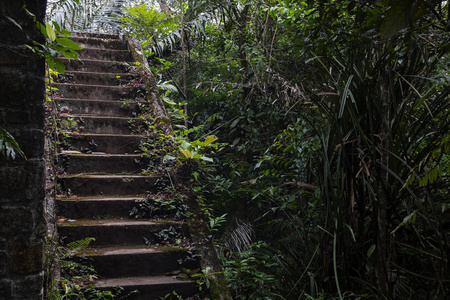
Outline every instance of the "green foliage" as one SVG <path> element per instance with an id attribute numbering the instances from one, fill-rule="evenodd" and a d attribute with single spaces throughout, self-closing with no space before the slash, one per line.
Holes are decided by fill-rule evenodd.
<path id="1" fill-rule="evenodd" d="M 45 43 L 43 44 L 33 40 L 33 46 L 27 45 L 28 48 L 35 53 L 46 59 L 47 64 L 51 69 L 56 70 L 60 73 L 65 73 L 65 67 L 62 61 L 58 57 L 61 55 L 69 59 L 73 59 L 78 60 L 78 54 L 76 51 L 83 49 L 78 44 L 68 38 L 71 34 L 70 32 L 60 27 L 57 22 L 47 22 L 43 24 L 36 20 L 36 16 L 30 12 L 24 7 L 23 9 L 36 24 L 36 25 L 42 33 L 45 38 Z"/>
<path id="2" fill-rule="evenodd" d="M 424 230 L 445 216 L 435 213 L 445 207 L 448 183 L 445 167 L 448 160 L 443 148 L 435 143 L 448 135 L 448 86 L 445 47 L 449 37 L 435 25 L 431 30 L 427 24 L 446 21 L 448 4 L 440 1 L 425 7 L 423 1 L 407 3 L 403 1 L 371 1 L 363 3 L 352 1 L 287 1 L 251 1 L 232 8 L 221 2 L 223 9 L 216 12 L 220 22 L 206 27 L 207 37 L 204 43 L 194 43 L 190 55 L 188 86 L 193 125 L 202 125 L 203 135 L 213 134 L 230 146 L 214 156 L 214 163 L 196 173 L 199 180 L 196 190 L 212 216 L 227 214 L 226 230 L 214 232 L 217 240 L 225 239 L 236 220 L 248 221 L 255 225 L 257 238 L 266 241 L 283 252 L 283 264 L 286 274 L 280 287 L 284 295 L 311 293 L 305 273 L 314 271 L 317 284 L 329 298 L 338 295 L 351 297 L 351 291 L 365 295 L 371 284 L 376 285 L 375 271 L 381 268 L 379 254 L 395 257 L 396 271 L 409 280 L 418 280 L 406 272 L 421 273 L 420 269 L 400 259 L 387 250 L 400 251 L 392 244 L 380 245 L 373 236 L 382 231 L 399 243 L 420 245 L 431 236 Z M 181 81 L 179 62 L 177 58 L 166 58 L 174 63 L 169 69 L 173 81 Z M 383 227 L 379 222 L 379 202 L 390 199 L 383 207 L 389 207 Z M 404 298 L 411 292 L 404 288 L 405 281 L 399 280 L 392 288 Z M 403 250 L 401 257 L 411 262 L 418 258 Z M 422 255 L 423 271 L 434 259 Z M 434 264 L 434 272 L 446 276 L 439 264 Z M 428 43 L 423 39 L 435 35 L 437 43 Z M 424 184 L 430 182 L 426 190 L 420 187 L 419 176 Z M 435 227 L 434 236 L 442 236 L 443 232 Z M 443 255 L 442 251 L 434 248 L 433 255 Z M 404 183 L 414 175 L 408 186 Z M 212 7 L 205 4 L 204 12 Z M 307 271 L 298 266 L 308 266 Z"/>
<path id="3" fill-rule="evenodd" d="M 172 291 L 172 292 L 165 295 L 164 298 L 160 298 L 164 300 L 168 299 L 173 300 L 171 299 L 176 299 L 183 300 L 183 297 L 179 295 L 174 291 Z"/>
<path id="4" fill-rule="evenodd" d="M 258 242 L 251 245 L 249 249 L 245 251 L 236 254 L 236 258 L 224 259 L 224 272 L 228 285 L 233 292 L 235 299 L 284 299 L 273 291 L 281 285 L 275 274 L 279 264 L 273 249 L 269 249 L 268 245 L 264 242 Z"/>
<path id="5" fill-rule="evenodd" d="M 209 222 L 209 227 L 211 232 L 218 232 L 218 228 L 220 228 L 226 221 L 226 214 L 224 214 L 218 217 L 210 217 Z"/>
<path id="6" fill-rule="evenodd" d="M 181 242 L 182 234 L 178 229 L 173 226 L 170 226 L 170 227 L 166 229 L 162 229 L 161 231 L 154 233 L 155 236 L 158 242 L 165 244 L 180 244 Z M 145 241 L 146 244 L 150 244 L 147 239 Z"/>
<path id="7" fill-rule="evenodd" d="M 143 47 L 147 56 L 154 54 L 161 57 L 166 53 L 170 53 L 179 48 L 181 37 L 179 6 L 174 7 L 172 11 L 163 12 L 145 3 L 142 3 L 128 8 L 120 20 L 125 32 L 136 38 L 141 39 Z M 184 23 L 184 31 L 188 34 L 188 38 L 202 38 L 206 37 L 206 25 L 211 23 L 214 18 L 213 14 L 203 12 L 194 19 Z M 187 3 L 183 3 L 185 11 L 189 9 Z"/>
<path id="8" fill-rule="evenodd" d="M 390 38 L 396 34 L 401 30 L 406 27 L 410 24 L 414 24 L 422 15 L 426 10 L 426 4 L 424 0 L 412 2 L 407 0 L 393 0 L 390 8 L 387 13 L 386 17 L 383 21 L 380 28 L 380 35 L 382 39 Z"/>
<path id="9" fill-rule="evenodd" d="M 15 159 L 16 157 L 16 151 L 21 157 L 25 158 L 24 154 L 20 148 L 17 142 L 12 135 L 1 126 L 0 127 L 0 153 L 7 158 Z"/>
<path id="10" fill-rule="evenodd" d="M 136 205 L 130 212 L 130 216 L 137 219 L 146 218 L 170 218 L 183 219 L 187 210 L 186 206 L 183 202 L 182 196 L 176 192 L 176 190 L 172 187 L 166 187 L 165 189 L 157 194 L 150 194 L 144 199 L 136 200 Z"/>
<path id="11" fill-rule="evenodd" d="M 207 147 L 217 149 L 219 144 L 214 143 L 218 138 L 213 135 L 208 135 L 204 141 L 196 140 L 191 143 L 186 141 L 182 141 L 179 150 L 182 153 L 177 158 L 182 161 L 186 160 L 191 161 L 196 161 L 213 162 L 213 159 L 204 155 L 201 155 L 202 151 L 203 153 Z M 163 158 L 166 160 L 172 160 L 176 159 L 175 157 L 168 155 Z"/>
<path id="12" fill-rule="evenodd" d="M 165 38 L 168 33 L 178 28 L 178 21 L 172 13 L 168 12 L 162 12 L 151 6 L 145 3 L 142 3 L 136 6 L 132 6 L 127 9 L 124 16 L 120 18 L 121 24 L 125 31 L 134 37 L 143 40 L 143 47 L 148 49 L 147 45 L 155 40 Z"/>
<path id="13" fill-rule="evenodd" d="M 109 32 L 116 31 L 121 27 L 117 19 L 123 14 L 122 7 L 130 1 L 124 0 L 49 0 L 47 6 L 47 17 L 50 21 L 54 22 L 62 29 L 73 31 L 88 31 Z"/>
<path id="14" fill-rule="evenodd" d="M 130 125 L 134 133 L 145 136 L 141 141 L 137 152 L 141 154 L 140 162 L 144 167 L 142 171 L 143 174 L 162 174 L 165 176 L 170 169 L 174 166 L 174 163 L 164 160 L 165 156 L 173 154 L 176 150 L 178 145 L 175 135 L 172 131 L 172 126 L 176 125 L 178 120 L 175 116 L 181 115 L 181 119 L 185 117 L 182 111 L 177 114 L 178 109 L 176 103 L 166 108 L 171 121 L 162 113 L 156 113 L 155 103 L 147 95 L 153 87 L 154 78 L 148 69 L 144 68 L 140 63 L 135 63 L 135 65 L 129 66 L 130 73 L 135 74 L 135 79 L 129 82 L 128 85 L 139 89 L 139 95 L 137 103 L 139 110 L 138 118 L 142 120 L 139 126 L 135 125 L 134 121 L 130 121 Z M 169 101 L 167 97 L 173 89 L 170 84 L 166 83 L 162 85 L 168 89 L 164 94 L 165 102 Z M 122 105 L 127 105 L 126 99 Z"/>
<path id="15" fill-rule="evenodd" d="M 140 143 L 138 152 L 142 155 L 141 163 L 145 163 L 145 167 L 143 170 L 143 174 L 161 173 L 165 173 L 170 168 L 170 164 L 166 164 L 163 158 L 169 153 L 173 153 L 176 148 L 176 142 L 172 136 L 165 133 L 161 128 L 161 123 L 158 123 L 156 119 L 149 114 L 140 117 L 144 120 L 144 124 L 147 128 L 144 130 L 145 136 Z M 164 166 L 168 168 L 167 170 L 164 170 Z"/>
<path id="16" fill-rule="evenodd" d="M 191 1 L 185 14 L 186 26 L 187 64 L 172 50 L 179 50 L 180 33 L 175 24 L 179 14 L 178 2 L 171 6 L 174 29 L 150 23 L 157 18 L 155 10 L 141 5 L 128 15 L 131 30 L 150 51 L 165 58 L 151 60 L 167 109 L 177 136 L 169 150 L 157 155 L 174 166 L 183 166 L 210 221 L 211 233 L 220 250 L 229 256 L 225 263 L 230 285 L 238 298 L 280 298 L 355 299 L 377 297 L 407 299 L 412 297 L 429 298 L 445 297 L 449 291 L 444 281 L 448 276 L 446 242 L 448 237 L 449 137 L 448 12 L 448 1 L 267 1 Z M 184 80 L 183 66 L 187 67 L 186 94 L 179 88 Z M 145 146 L 150 154 L 157 142 L 151 140 Z M 254 240 L 264 241 L 264 247 L 250 246 Z M 222 144 L 206 142 L 206 137 L 217 138 Z M 189 105 L 188 116 L 184 108 L 185 104 Z"/>
<path id="17" fill-rule="evenodd" d="M 76 300 L 84 300 L 91 299 L 106 300 L 117 299 L 123 291 L 123 287 L 114 287 L 113 290 L 100 290 L 95 288 L 93 284 L 86 287 L 75 284 L 70 285 L 62 282 L 63 288 L 64 286 L 65 294 L 59 299 Z"/>

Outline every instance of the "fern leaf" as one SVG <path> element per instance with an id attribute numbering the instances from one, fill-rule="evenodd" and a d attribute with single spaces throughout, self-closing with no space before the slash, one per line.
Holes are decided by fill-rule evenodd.
<path id="1" fill-rule="evenodd" d="M 92 241 L 95 241 L 95 238 L 89 237 L 86 238 L 81 240 L 74 241 L 68 244 L 68 248 L 69 247 L 72 249 L 69 251 L 73 252 L 76 252 L 84 249 L 87 248 Z"/>

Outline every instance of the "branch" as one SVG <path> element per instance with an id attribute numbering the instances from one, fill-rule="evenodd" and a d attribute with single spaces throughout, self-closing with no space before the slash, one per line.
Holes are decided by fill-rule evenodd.
<path id="1" fill-rule="evenodd" d="M 286 182 L 276 187 L 278 188 L 282 188 L 286 187 L 291 188 L 296 187 L 299 189 L 301 189 L 309 191 L 315 191 L 317 187 L 313 185 L 307 183 L 297 182 Z"/>

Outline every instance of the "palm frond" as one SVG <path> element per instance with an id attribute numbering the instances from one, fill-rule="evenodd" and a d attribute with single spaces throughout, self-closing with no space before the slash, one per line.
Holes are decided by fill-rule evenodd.
<path id="1" fill-rule="evenodd" d="M 96 238 L 88 237 L 81 240 L 79 240 L 71 242 L 67 245 L 68 247 L 62 249 L 62 256 L 65 257 L 69 257 L 82 250 L 86 249 L 93 240 L 94 242 Z"/>
<path id="2" fill-rule="evenodd" d="M 253 234 L 254 236 L 254 231 L 253 226 L 249 223 L 243 223 L 237 222 L 235 228 L 227 233 L 223 239 L 225 245 L 231 252 L 238 253 L 247 250 L 252 242 Z"/>
<path id="3" fill-rule="evenodd" d="M 116 31 L 120 28 L 119 17 L 123 15 L 123 7 L 129 2 L 126 0 L 111 0 L 105 5 L 103 5 L 93 17 L 91 22 L 86 29 L 88 31 L 94 31 L 98 32 L 109 31 Z"/>
<path id="4" fill-rule="evenodd" d="M 172 92 L 177 93 L 179 92 L 178 88 L 174 85 L 170 84 L 170 81 L 165 81 L 161 83 L 160 83 L 157 85 L 159 89 L 166 91 L 168 91 Z"/>
<path id="5" fill-rule="evenodd" d="M 202 38 L 207 38 L 205 28 L 206 24 L 211 24 L 211 21 L 216 20 L 216 16 L 211 13 L 201 13 L 197 18 L 185 24 L 184 29 L 187 34 L 185 39 Z M 151 47 L 151 51 L 157 56 L 161 57 L 165 51 L 173 52 L 177 49 L 177 45 L 181 38 L 181 29 L 176 29 L 178 30 L 172 32 L 167 36 L 163 39 L 158 41 Z"/>
<path id="6" fill-rule="evenodd" d="M 48 19 L 55 22 L 63 29 L 75 31 L 94 31 L 103 32 L 116 30 L 119 28 L 118 17 L 123 14 L 122 7 L 131 1 L 127 0 L 50 0 L 48 4 L 47 15 Z"/>
<path id="7" fill-rule="evenodd" d="M 81 8 L 79 4 L 79 0 L 62 0 L 54 1 L 49 0 L 47 7 L 48 7 L 47 12 L 47 18 L 51 20 L 56 22 L 61 28 L 69 29 L 71 26 L 74 17 L 78 12 Z"/>

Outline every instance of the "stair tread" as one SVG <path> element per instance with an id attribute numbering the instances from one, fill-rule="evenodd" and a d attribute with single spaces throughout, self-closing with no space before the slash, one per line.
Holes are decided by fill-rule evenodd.
<path id="1" fill-rule="evenodd" d="M 163 225 L 168 224 L 174 225 L 181 224 L 180 222 L 168 220 L 156 221 L 152 220 L 120 219 L 80 219 L 78 220 L 71 220 L 70 223 L 68 219 L 64 222 L 58 222 L 58 226 L 82 227 L 83 226 L 97 226 L 101 227 L 108 226 L 119 226 L 123 227 L 132 226 L 142 226 Z"/>
<path id="2" fill-rule="evenodd" d="M 137 100 L 122 100 L 124 101 L 112 100 L 94 99 L 73 98 L 60 98 L 59 101 L 63 100 L 64 101 L 74 101 L 93 102 L 109 103 L 114 104 L 120 104 L 124 102 L 133 104 L 141 102 Z"/>
<path id="3" fill-rule="evenodd" d="M 86 118 L 92 118 L 103 119 L 122 120 L 142 120 L 141 118 L 131 117 L 112 116 L 95 115 L 89 114 L 70 114 L 62 113 L 61 112 L 60 117 L 70 117 L 79 118 L 77 117 Z"/>
<path id="4" fill-rule="evenodd" d="M 63 74 L 73 74 L 71 73 L 80 74 L 96 75 L 109 76 L 114 76 L 112 77 L 119 76 L 135 76 L 135 74 L 123 72 L 118 73 L 104 72 L 93 72 L 87 71 L 69 70 L 65 70 L 67 71 Z"/>
<path id="5" fill-rule="evenodd" d="M 79 156 L 92 156 L 90 157 L 99 156 L 110 156 L 115 157 L 113 156 L 122 157 L 138 157 L 142 156 L 139 154 L 119 153 L 114 153 L 98 152 L 94 152 L 86 153 L 76 150 L 61 150 L 61 153 L 58 155 L 62 155 Z"/>
<path id="6" fill-rule="evenodd" d="M 109 287 L 120 286 L 124 287 L 131 286 L 138 286 L 161 285 L 165 285 L 185 283 L 191 283 L 194 281 L 188 280 L 184 280 L 178 279 L 173 276 L 144 276 L 140 277 L 134 277 L 114 278 L 110 278 L 100 279 L 95 282 L 95 286 L 100 288 Z"/>
<path id="7" fill-rule="evenodd" d="M 141 154 L 111 154 L 100 152 L 93 152 L 89 154 L 84 153 L 79 151 L 74 151 L 62 150 L 61 154 L 67 155 L 85 157 L 131 157 L 135 157 L 137 158 L 141 156 Z"/>
<path id="8" fill-rule="evenodd" d="M 131 89 L 135 88 L 135 87 L 112 85 L 95 85 L 85 84 L 67 83 L 60 83 L 56 82 L 52 84 L 54 85 L 61 86 L 66 86 L 83 87 L 102 88 L 121 89 Z"/>
<path id="9" fill-rule="evenodd" d="M 124 40 L 113 34 L 111 35 L 104 34 L 106 35 L 101 34 L 103 35 L 96 35 L 98 36 L 92 35 L 84 36 L 74 35 L 70 38 L 76 40 L 80 39 L 83 40 L 88 40 L 95 41 L 93 40 L 104 41 L 102 40 L 117 41 L 124 42 Z"/>
<path id="10" fill-rule="evenodd" d="M 145 195 L 135 195 L 131 196 L 101 196 L 81 197 L 75 197 L 71 198 L 61 197 L 56 200 L 63 201 L 131 201 L 138 200 L 142 199 L 146 197 Z"/>
<path id="11" fill-rule="evenodd" d="M 100 37 L 107 38 L 122 40 L 122 39 L 119 34 L 103 33 L 88 32 L 80 31 L 71 31 L 72 36 L 69 38 L 80 37 L 95 37 L 102 38 Z M 57 36 L 59 37 L 63 37 L 65 36 L 59 35 Z"/>
<path id="12" fill-rule="evenodd" d="M 124 255 L 145 254 L 164 253 L 181 251 L 186 251 L 189 249 L 179 247 L 159 246 L 151 245 L 153 246 L 141 245 L 119 245 L 115 246 L 92 247 L 86 248 L 81 251 L 84 255 L 89 256 L 95 256 Z"/>
<path id="13" fill-rule="evenodd" d="M 99 136 L 103 136 L 112 137 L 116 136 L 121 137 L 138 137 L 143 138 L 144 136 L 145 135 L 131 134 L 126 134 L 108 133 L 109 134 L 103 133 L 91 133 L 85 132 L 87 133 L 68 132 L 64 132 L 64 133 L 69 134 L 73 136 L 93 136 L 91 137 Z"/>
<path id="14" fill-rule="evenodd" d="M 112 172 L 104 171 L 99 171 L 95 173 L 92 173 L 92 171 L 88 172 L 89 171 L 83 172 L 82 171 L 75 173 L 66 173 L 66 175 L 63 175 L 59 177 L 62 179 L 80 178 L 89 179 L 152 179 L 156 177 L 141 175 L 142 176 L 138 175 L 141 174 L 141 169 L 140 169 L 133 172 L 134 171 L 126 171 L 125 170 L 123 174 L 116 174 Z"/>
<path id="15" fill-rule="evenodd" d="M 138 179 L 141 178 L 155 178 L 155 176 L 147 175 L 126 174 L 98 174 L 86 173 L 82 173 L 80 174 L 69 174 L 63 175 L 59 178 L 86 178 L 99 179 L 120 178 Z"/>
<path id="16" fill-rule="evenodd" d="M 83 63 L 86 62 L 97 62 L 111 64 L 122 64 L 125 62 L 123 61 L 105 60 L 94 59 L 88 58 L 84 58 L 86 59 L 80 59 L 79 61 Z M 62 57 L 58 59 L 62 61 L 74 61 L 69 59 L 65 57 Z M 95 48 L 90 48 L 92 49 L 109 51 L 109 49 Z M 104 72 L 107 73 L 111 73 L 109 72 Z M 77 61 L 76 59 L 75 61 Z"/>
<path id="17" fill-rule="evenodd" d="M 117 49 L 107 49 L 91 47 L 83 47 L 83 49 L 79 51 L 88 50 L 98 50 L 112 52 L 129 52 L 129 50 Z M 119 39 L 114 39 L 117 40 Z"/>

